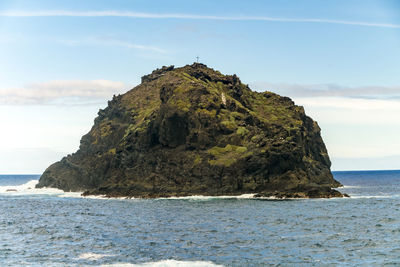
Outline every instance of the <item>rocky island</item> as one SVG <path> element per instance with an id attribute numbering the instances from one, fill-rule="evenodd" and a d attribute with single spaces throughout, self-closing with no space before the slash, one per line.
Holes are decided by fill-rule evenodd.
<path id="1" fill-rule="evenodd" d="M 342 197 L 341 193 L 331 188 L 340 186 L 339 182 L 334 179 L 330 170 L 331 163 L 317 123 L 306 115 L 303 107 L 295 105 L 291 99 L 267 91 L 262 93 L 253 91 L 235 75 L 224 75 L 199 62 L 179 68 L 163 67 L 142 78 L 142 83 L 123 95 L 114 96 L 105 109 L 100 111 L 90 132 L 82 137 L 79 150 L 47 168 L 41 177 L 37 187 L 53 187 L 68 191 L 84 191 L 84 195 L 105 195 L 109 197 L 133 197 L 150 198 L 175 196 L 206 195 L 210 196 L 252 194 L 256 197 L 309 198 Z"/>

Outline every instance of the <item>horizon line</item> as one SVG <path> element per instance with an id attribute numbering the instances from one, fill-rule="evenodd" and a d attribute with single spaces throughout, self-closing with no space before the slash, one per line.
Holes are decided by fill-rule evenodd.
<path id="1" fill-rule="evenodd" d="M 207 15 L 182 14 L 178 13 L 145 13 L 129 11 L 117 11 L 113 10 L 99 11 L 79 11 L 57 10 L 34 11 L 12 10 L 7 11 L 0 11 L 0 17 L 13 17 L 17 18 L 24 17 L 120 17 L 146 19 L 175 19 L 198 20 L 212 20 L 235 21 L 265 21 L 276 22 L 299 23 L 339 24 L 368 27 L 391 28 L 400 28 L 400 24 L 384 23 L 380 23 L 360 21 L 330 19 L 310 18 L 292 18 L 280 17 L 258 16 L 229 16 Z"/>

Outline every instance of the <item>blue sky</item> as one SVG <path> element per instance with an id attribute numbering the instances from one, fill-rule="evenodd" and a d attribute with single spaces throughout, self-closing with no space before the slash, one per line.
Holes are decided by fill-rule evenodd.
<path id="1" fill-rule="evenodd" d="M 107 100 L 114 94 L 124 92 L 140 82 L 140 77 L 163 65 L 181 66 L 192 63 L 199 54 L 200 61 L 227 74 L 235 73 L 255 90 L 270 90 L 291 97 L 300 105 L 304 105 L 307 113 L 319 122 L 335 170 L 362 169 L 400 169 L 400 141 L 397 134 L 400 130 L 400 9 L 400 1 L 354 1 L 348 0 L 302 1 L 298 0 L 276 1 L 146 1 L 142 0 L 118 1 L 93 0 L 81 1 L 4 1 L 0 1 L 0 118 L 3 126 L 0 135 L 0 173 L 41 173 L 51 163 L 78 149 L 80 137 L 89 130 L 99 108 L 104 108 Z"/>

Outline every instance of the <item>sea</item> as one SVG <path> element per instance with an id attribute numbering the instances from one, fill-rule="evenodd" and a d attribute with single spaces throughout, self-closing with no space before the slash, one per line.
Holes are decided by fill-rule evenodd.
<path id="1" fill-rule="evenodd" d="M 351 198 L 315 199 L 252 199 L 250 194 L 234 197 L 216 197 L 198 196 L 179 198 L 141 199 L 111 199 L 100 197 L 83 197 L 78 193 L 65 192 L 55 189 L 34 189 L 40 175 L 0 175 L 0 266 L 222 266 L 400 266 L 400 171 L 347 171 L 334 173 L 335 178 L 344 185 L 339 191 L 349 194 Z"/>

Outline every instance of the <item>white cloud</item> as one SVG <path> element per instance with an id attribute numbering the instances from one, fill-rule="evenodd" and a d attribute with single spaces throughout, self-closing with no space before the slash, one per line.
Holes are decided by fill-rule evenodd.
<path id="1" fill-rule="evenodd" d="M 350 87 L 331 84 L 276 84 L 263 82 L 251 84 L 251 87 L 261 91 L 269 90 L 279 94 L 291 97 L 297 105 L 303 105 L 310 116 L 322 122 L 327 122 L 331 124 L 352 125 L 381 125 L 385 124 L 388 125 L 393 124 L 400 125 L 400 86 L 372 86 Z"/>
<path id="2" fill-rule="evenodd" d="M 0 103 L 5 104 L 50 104 L 54 103 L 77 104 L 98 100 L 109 99 L 114 94 L 122 93 L 128 89 L 127 85 L 121 82 L 116 81 L 102 80 L 82 81 L 84 80 L 59 80 L 40 83 L 34 83 L 22 88 L 12 88 L 0 89 Z"/>
<path id="3" fill-rule="evenodd" d="M 400 86 L 364 86 L 352 87 L 333 84 L 299 84 L 279 83 L 259 82 L 251 84 L 252 88 L 261 91 L 269 90 L 293 97 L 348 97 L 357 98 L 378 99 L 391 98 L 395 97 L 400 98 Z"/>
<path id="4" fill-rule="evenodd" d="M 57 10 L 32 11 L 14 10 L 10 10 L 8 11 L 0 11 L 0 16 L 5 17 L 125 17 L 130 18 L 153 19 L 170 19 L 203 20 L 213 20 L 236 21 L 268 21 L 275 22 L 298 23 L 315 23 L 336 24 L 371 27 L 392 28 L 400 28 L 400 24 L 367 22 L 361 21 L 353 21 L 329 19 L 299 18 L 270 17 L 266 16 L 217 16 L 205 15 L 183 14 L 169 14 L 149 13 L 145 13 L 126 11 L 115 11 L 111 10 L 101 11 L 79 11 Z"/>
<path id="5" fill-rule="evenodd" d="M 351 98 L 339 97 L 315 97 L 303 98 L 299 97 L 295 98 L 296 102 L 302 105 L 309 106 L 325 108 L 333 108 L 340 109 L 355 110 L 374 111 L 379 110 L 396 111 L 400 112 L 400 100 L 392 100 L 370 99 Z"/>
<path id="6" fill-rule="evenodd" d="M 316 97 L 302 98 L 294 98 L 295 103 L 304 106 L 306 114 L 318 122 L 322 130 L 322 135 L 330 156 L 334 158 L 355 158 L 378 157 L 394 155 L 398 154 L 400 150 L 400 144 L 398 134 L 400 131 L 400 100 L 363 99 L 339 97 Z M 336 164 L 335 168 L 344 168 Z"/>
<path id="7" fill-rule="evenodd" d="M 353 126 L 356 126 L 385 127 L 393 126 L 400 127 L 400 100 L 384 100 L 362 99 L 347 98 L 325 97 L 318 97 L 314 98 L 294 98 L 295 104 L 304 106 L 306 113 L 314 119 L 324 124 L 335 125 L 340 125 L 346 128 Z"/>

